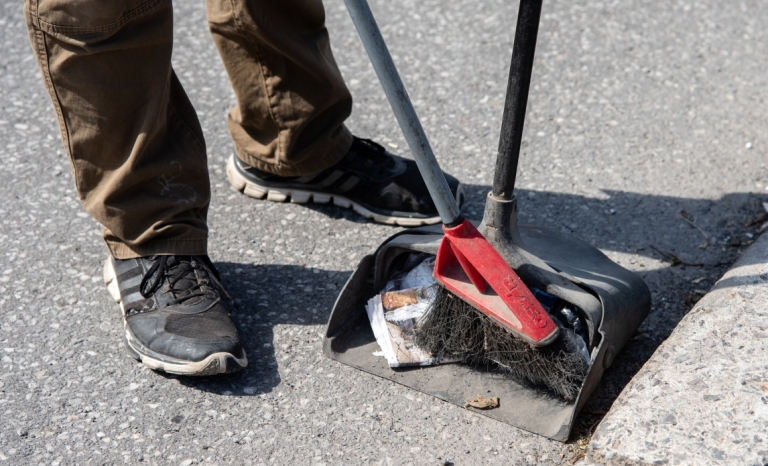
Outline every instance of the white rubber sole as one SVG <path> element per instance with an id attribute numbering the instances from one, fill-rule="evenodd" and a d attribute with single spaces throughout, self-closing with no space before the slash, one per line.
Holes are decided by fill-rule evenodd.
<path id="1" fill-rule="evenodd" d="M 362 216 L 378 223 L 408 227 L 415 227 L 440 223 L 441 220 L 439 216 L 424 218 L 410 218 L 407 213 L 402 213 L 402 216 L 389 216 L 376 213 L 369 210 L 355 202 L 342 196 L 305 190 L 269 188 L 255 184 L 241 175 L 236 168 L 234 162 L 235 155 L 231 155 L 227 163 L 227 174 L 230 184 L 237 190 L 252 198 L 269 200 L 274 202 L 309 203 L 326 204 L 330 202 L 337 206 L 344 208 L 350 208 Z M 457 196 L 460 200 L 463 195 L 463 188 L 460 184 Z"/>
<path id="2" fill-rule="evenodd" d="M 137 341 L 124 320 L 124 335 L 127 348 L 131 356 L 152 369 L 178 375 L 195 376 L 204 376 L 236 372 L 246 367 L 248 363 L 246 355 L 241 358 L 237 358 L 230 353 L 225 352 L 215 353 L 200 361 L 185 361 L 181 360 L 165 361 L 153 356 Z M 125 310 L 120 295 L 115 273 L 111 259 L 107 258 L 103 272 L 104 282 L 110 295 L 115 302 L 119 305 L 124 316 Z"/>

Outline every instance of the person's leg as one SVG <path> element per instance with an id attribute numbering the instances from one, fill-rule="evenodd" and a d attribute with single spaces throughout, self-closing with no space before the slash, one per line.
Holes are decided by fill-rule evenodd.
<path id="1" fill-rule="evenodd" d="M 108 290 L 123 311 L 125 340 L 130 354 L 152 368 L 187 375 L 208 375 L 238 370 L 248 364 L 236 329 L 228 317 L 233 305 L 206 253 L 207 241 L 206 217 L 210 196 L 205 147 L 197 116 L 171 67 L 173 25 L 171 0 L 26 0 L 25 9 L 31 43 L 57 115 L 62 137 L 72 162 L 77 191 L 87 211 L 104 226 L 104 236 L 111 254 L 103 269 Z"/>
<path id="2" fill-rule="evenodd" d="M 352 137 L 342 124 L 350 114 L 352 100 L 331 53 L 322 0 L 207 0 L 209 26 L 234 88 L 238 104 L 229 113 L 229 128 L 234 140 L 237 157 L 229 157 L 227 174 L 231 184 L 248 196 L 275 201 L 333 203 L 339 206 L 352 208 L 360 214 L 377 222 L 413 226 L 439 222 L 439 216 L 414 162 L 390 154 L 374 142 Z M 459 202 L 463 200 L 459 182 L 454 177 L 446 176 Z"/>
<path id="3" fill-rule="evenodd" d="M 325 24 L 325 14 L 321 0 L 207 0 L 209 28 L 230 78 L 238 104 L 229 112 L 228 123 L 238 158 L 252 167 L 280 176 L 298 176 L 318 172 L 335 164 L 347 153 L 352 143 L 352 136 L 342 124 L 351 113 L 352 99 L 333 57 Z"/>
<path id="4" fill-rule="evenodd" d="M 171 67 L 173 17 L 170 0 L 114 0 L 107 2 L 92 0 L 28 0 L 25 7 L 30 39 L 57 115 L 63 140 L 72 162 L 77 191 L 87 211 L 104 226 L 104 238 L 113 257 L 120 259 L 157 254 L 205 254 L 207 238 L 206 218 L 210 195 L 206 156 L 202 131 L 195 112 Z"/>

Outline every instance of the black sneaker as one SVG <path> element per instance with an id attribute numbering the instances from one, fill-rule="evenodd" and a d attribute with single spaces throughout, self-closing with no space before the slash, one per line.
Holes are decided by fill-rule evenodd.
<path id="1" fill-rule="evenodd" d="M 239 371 L 247 365 L 247 359 L 236 329 L 230 318 L 231 299 L 220 283 L 217 272 L 207 256 L 168 256 L 164 255 L 124 260 L 109 258 L 104 266 L 104 279 L 111 296 L 123 309 L 125 339 L 130 355 L 153 369 L 181 375 L 211 375 Z"/>
<path id="2" fill-rule="evenodd" d="M 227 171 L 229 181 L 238 190 L 251 197 L 280 202 L 288 200 L 295 203 L 327 203 L 332 201 L 337 206 L 354 209 L 359 214 L 380 223 L 405 226 L 417 226 L 439 223 L 440 219 L 430 195 L 414 161 L 388 153 L 383 147 L 373 141 L 361 139 L 355 137 L 351 149 L 336 165 L 315 174 L 298 177 L 283 177 L 267 173 L 247 165 L 234 155 L 228 160 Z M 460 206 L 464 200 L 463 189 L 456 178 L 446 174 L 446 179 Z"/>

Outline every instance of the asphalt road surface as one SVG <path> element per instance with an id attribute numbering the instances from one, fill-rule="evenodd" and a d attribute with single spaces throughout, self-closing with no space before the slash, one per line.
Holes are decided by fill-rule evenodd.
<path id="1" fill-rule="evenodd" d="M 204 2 L 177 2 L 174 67 L 197 109 L 206 135 L 212 184 L 210 254 L 242 309 L 236 317 L 251 364 L 242 374 L 208 379 L 193 379 L 157 374 L 128 358 L 121 343 L 121 318 L 100 280 L 105 253 L 99 226 L 80 207 L 53 113 L 30 49 L 19 0 L 0 2 L 0 446 L 0 464 L 360 464 L 568 464 L 578 457 L 601 414 L 703 291 L 708 289 L 758 232 L 760 224 L 745 228 L 745 221 L 762 215 L 768 182 L 766 166 L 768 94 L 766 19 L 768 3 L 706 0 L 547 1 L 544 7 L 518 180 L 521 219 L 578 235 L 622 265 L 643 275 L 654 294 L 653 312 L 614 363 L 579 419 L 570 444 L 550 441 L 328 360 L 321 353 L 323 328 L 337 294 L 359 259 L 398 229 L 369 223 L 347 209 L 254 201 L 230 189 L 224 173 L 226 159 L 233 151 L 223 116 L 234 100 L 226 75 L 207 31 Z M 465 214 L 477 218 L 491 181 L 518 3 L 498 0 L 372 0 L 372 5 L 442 166 L 466 183 L 470 197 Z M 341 0 L 326 1 L 327 21 L 336 58 L 357 102 L 348 126 L 358 135 L 372 138 L 407 156 L 406 147 Z"/>

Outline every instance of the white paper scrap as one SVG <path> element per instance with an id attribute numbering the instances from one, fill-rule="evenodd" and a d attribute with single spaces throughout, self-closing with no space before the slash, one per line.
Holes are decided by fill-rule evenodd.
<path id="1" fill-rule="evenodd" d="M 376 296 L 368 301 L 366 309 L 374 335 L 390 367 L 422 366 L 435 364 L 439 361 L 429 353 L 419 348 L 413 341 L 413 329 L 428 307 L 428 303 L 418 303 L 402 307 L 385 313 L 380 294 Z M 405 317 L 401 320 L 392 320 L 391 315 L 397 315 L 398 319 Z"/>

